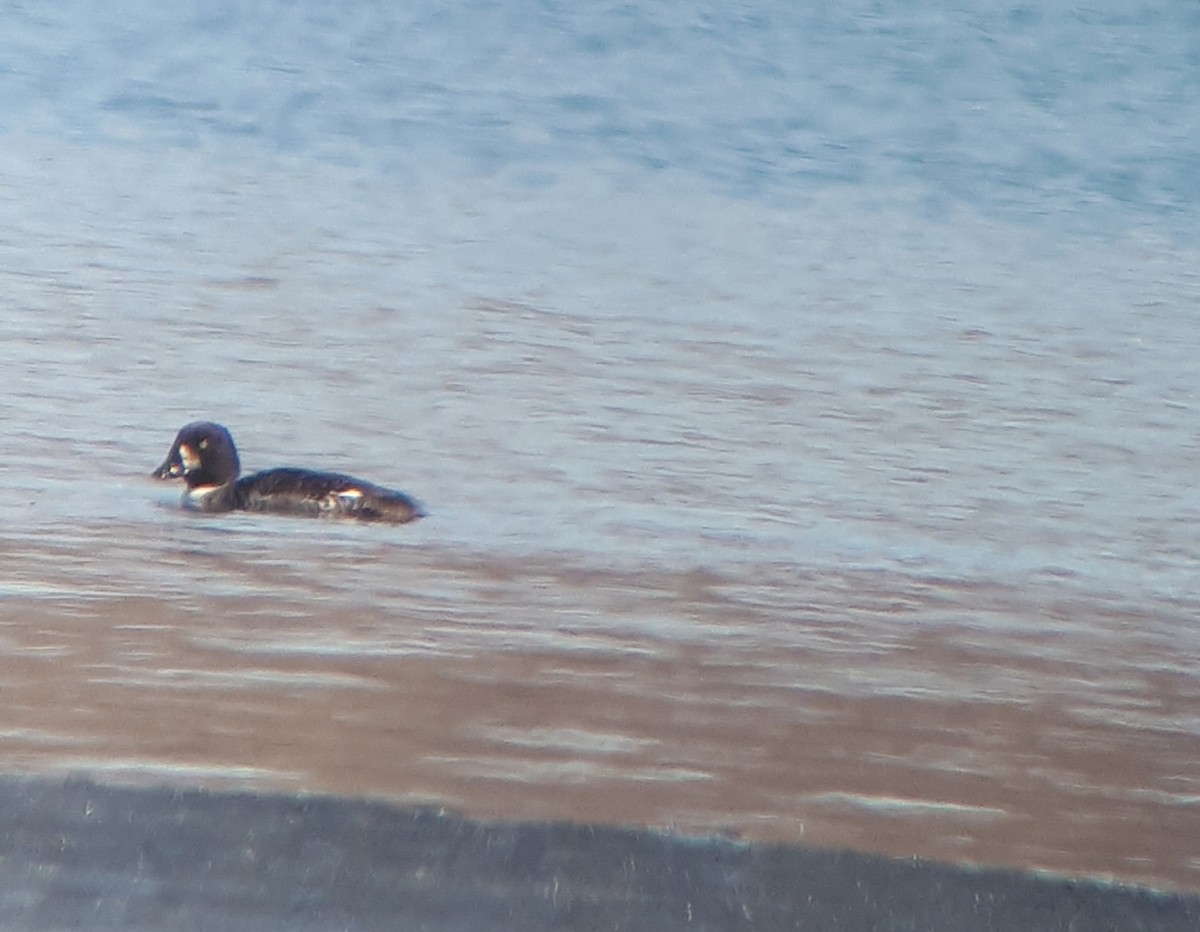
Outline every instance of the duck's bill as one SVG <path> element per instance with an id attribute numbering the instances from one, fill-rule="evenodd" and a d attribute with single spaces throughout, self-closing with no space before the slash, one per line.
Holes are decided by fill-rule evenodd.
<path id="1" fill-rule="evenodd" d="M 189 444 L 178 442 L 173 446 L 164 462 L 152 475 L 160 479 L 171 479 L 183 477 L 200 468 L 202 464 L 199 451 Z M 207 445 L 207 440 L 202 440 L 199 448 L 204 449 Z"/>
<path id="2" fill-rule="evenodd" d="M 151 473 L 152 477 L 162 480 L 167 480 L 181 478 L 184 472 L 182 463 L 178 460 L 169 459 Z"/>

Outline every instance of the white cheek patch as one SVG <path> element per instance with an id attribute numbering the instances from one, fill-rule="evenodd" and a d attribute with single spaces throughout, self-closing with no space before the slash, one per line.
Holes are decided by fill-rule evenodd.
<path id="1" fill-rule="evenodd" d="M 182 444 L 179 449 L 179 452 L 182 463 L 183 472 L 186 473 L 198 469 L 201 463 L 198 453 L 188 444 Z"/>

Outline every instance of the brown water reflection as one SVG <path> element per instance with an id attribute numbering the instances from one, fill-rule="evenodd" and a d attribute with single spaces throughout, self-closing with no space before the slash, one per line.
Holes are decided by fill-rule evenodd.
<path id="1" fill-rule="evenodd" d="M 262 553 L 158 555 L 155 570 L 226 581 L 224 589 L 179 579 L 180 592 L 138 590 L 135 579 L 88 578 L 86 559 L 47 580 L 49 552 L 12 551 L 3 556 L 9 586 L 0 635 L 4 671 L 0 755 L 6 768 L 34 772 L 85 771 L 103 778 L 267 787 L 433 802 L 482 816 L 652 824 L 913 856 L 1014 865 L 1200 890 L 1196 803 L 1200 796 L 1197 657 L 1171 641 L 1188 606 L 1164 606 L 1157 617 L 1051 586 L 1021 591 L 862 572 L 818 576 L 780 565 L 740 570 L 736 578 L 709 572 L 606 572 L 563 563 L 476 557 L 367 539 L 325 557 L 334 572 L 320 578 L 301 540 Z"/>

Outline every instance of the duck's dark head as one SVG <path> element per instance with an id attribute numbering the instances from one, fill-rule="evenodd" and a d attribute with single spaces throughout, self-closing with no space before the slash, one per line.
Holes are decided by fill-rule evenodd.
<path id="1" fill-rule="evenodd" d="M 184 478 L 189 488 L 224 485 L 237 479 L 240 471 L 240 464 L 235 445 L 229 432 L 224 426 L 211 422 L 198 421 L 185 425 L 178 433 L 165 461 L 151 475 L 160 479 Z"/>

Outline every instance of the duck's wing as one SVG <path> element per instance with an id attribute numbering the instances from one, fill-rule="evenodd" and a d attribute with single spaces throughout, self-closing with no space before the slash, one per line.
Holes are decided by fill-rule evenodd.
<path id="1" fill-rule="evenodd" d="M 251 511 L 270 511 L 301 514 L 341 516 L 398 523 L 405 523 L 423 517 L 426 512 L 419 502 L 402 492 L 386 488 L 343 474 L 289 467 L 282 467 L 253 474 L 238 480 L 236 494 L 239 508 Z"/>

